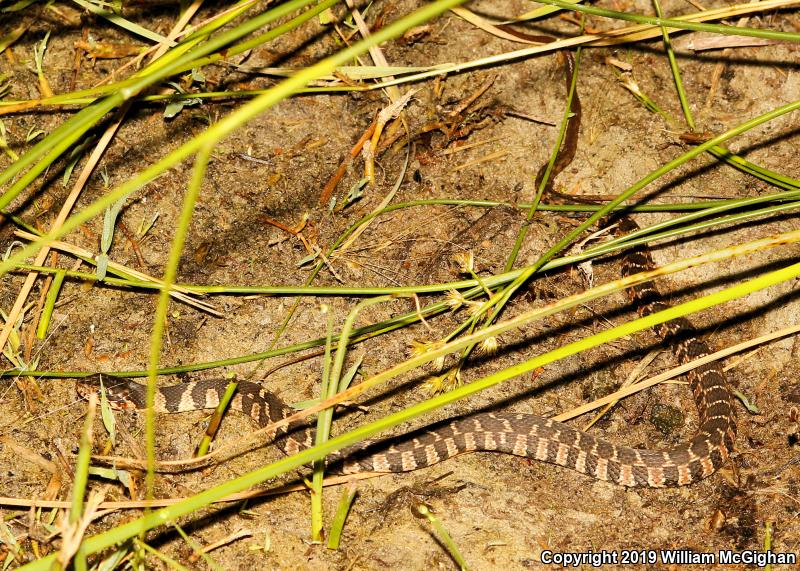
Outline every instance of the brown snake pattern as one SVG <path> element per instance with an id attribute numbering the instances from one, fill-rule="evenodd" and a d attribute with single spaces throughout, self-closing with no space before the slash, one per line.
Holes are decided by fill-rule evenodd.
<path id="1" fill-rule="evenodd" d="M 689 371 L 687 377 L 699 414 L 699 428 L 693 438 L 669 450 L 637 449 L 613 444 L 565 424 L 535 415 L 502 412 L 482 413 L 460 418 L 402 437 L 394 445 L 371 441 L 328 455 L 328 463 L 337 465 L 340 472 L 403 472 L 429 466 L 464 452 L 493 451 L 517 455 L 566 467 L 595 478 L 627 486 L 661 487 L 690 484 L 710 475 L 727 460 L 735 440 L 736 428 L 732 397 L 718 363 L 710 363 Z M 216 407 L 228 381 L 217 379 L 206 379 L 160 388 L 156 396 L 156 411 L 172 413 Z M 288 416 L 294 412 L 277 396 L 254 383 L 242 381 L 230 406 L 249 416 L 262 427 Z M 688 319 L 679 318 L 653 328 L 659 336 L 672 343 L 681 364 L 708 354 L 710 349 L 696 336 Z M 128 379 L 106 378 L 107 397 L 118 408 L 143 408 L 145 404 L 145 386 Z M 314 445 L 314 431 L 304 423 L 279 429 L 276 442 L 287 455 Z M 630 295 L 642 316 L 659 311 L 667 307 L 651 284 L 647 283 L 630 288 Z M 630 275 L 654 267 L 647 249 L 638 249 L 626 254 L 623 260 L 623 274 Z M 81 394 L 97 390 L 97 376 L 78 383 Z M 625 231 L 636 229 L 635 223 L 623 218 L 620 224 Z"/>

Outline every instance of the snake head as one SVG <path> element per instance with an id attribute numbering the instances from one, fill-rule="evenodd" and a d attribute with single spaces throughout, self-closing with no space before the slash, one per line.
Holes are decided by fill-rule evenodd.
<path id="1" fill-rule="evenodd" d="M 112 408 L 119 410 L 134 409 L 136 408 L 131 397 L 131 392 L 127 380 L 97 374 L 83 379 L 79 379 L 76 385 L 76 391 L 81 398 L 88 400 L 91 394 L 95 394 L 99 395 L 102 387 L 105 393 L 106 398 Z M 103 377 L 103 381 L 101 386 L 101 379 Z"/>

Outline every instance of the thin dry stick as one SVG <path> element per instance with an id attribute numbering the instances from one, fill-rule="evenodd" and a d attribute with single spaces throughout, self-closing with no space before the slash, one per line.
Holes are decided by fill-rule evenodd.
<path id="1" fill-rule="evenodd" d="M 383 130 L 384 124 L 379 120 L 374 130 L 370 144 L 364 147 L 364 151 L 371 150 L 373 153 L 366 153 L 365 160 L 365 175 L 369 180 L 371 185 L 375 185 L 374 174 L 374 154 L 377 150 L 379 141 Z M 363 39 L 370 37 L 370 31 L 358 9 L 354 7 L 353 0 L 345 0 L 352 13 L 353 19 L 356 24 Z M 369 48 L 370 56 L 376 66 L 388 68 L 389 64 L 378 45 Z M 398 104 L 402 98 L 402 94 L 397 86 L 393 85 L 386 88 L 386 92 L 392 104 Z M 396 78 L 393 76 L 387 76 L 386 81 L 391 81 Z M 387 204 L 395 192 L 391 192 L 388 200 L 383 200 Z M 401 116 L 406 132 L 408 132 L 408 128 L 403 118 Z"/>
<path id="2" fill-rule="evenodd" d="M 624 388 L 633 385 L 644 371 L 661 351 L 658 349 L 654 349 L 647 354 L 634 368 L 619 388 Z M 619 401 L 614 401 L 609 403 L 588 423 L 584 426 L 583 430 L 587 431 L 607 413 Z"/>
<path id="3" fill-rule="evenodd" d="M 509 137 L 504 135 L 502 136 L 498 136 L 483 140 L 477 141 L 473 143 L 445 149 L 439 152 L 439 155 L 444 156 L 464 152 L 484 145 L 503 140 Z"/>
<path id="4" fill-rule="evenodd" d="M 510 149 L 500 149 L 489 154 L 461 164 L 454 167 L 447 172 L 452 173 L 458 172 L 488 162 L 494 161 L 503 157 L 510 153 Z"/>
<path id="5" fill-rule="evenodd" d="M 199 552 L 194 554 L 189 557 L 189 562 L 195 563 L 200 559 L 203 554 L 207 554 L 214 550 L 239 540 L 246 537 L 251 537 L 254 533 L 248 529 L 242 529 L 215 542 L 201 548 Z"/>
<path id="6" fill-rule="evenodd" d="M 362 154 L 364 155 L 365 165 L 365 177 L 369 179 L 371 185 L 375 185 L 374 174 L 374 159 L 378 149 L 378 144 L 386 124 L 390 121 L 399 117 L 410 99 L 416 92 L 416 90 L 410 90 L 400 97 L 394 100 L 379 112 L 375 128 L 371 140 L 364 145 Z M 384 209 L 396 192 L 396 189 L 387 195 L 379 209 Z"/>
<path id="7" fill-rule="evenodd" d="M 406 159 L 401 172 L 398 177 L 394 186 L 390 191 L 373 210 L 372 214 L 379 212 L 387 207 L 399 189 L 405 175 L 410 154 L 410 139 L 407 142 L 407 150 Z M 334 260 L 342 256 L 363 233 L 369 227 L 379 218 L 375 215 L 370 221 L 359 226 L 333 253 L 331 257 Z"/>
<path id="8" fill-rule="evenodd" d="M 199 9 L 204 0 L 195 0 L 192 4 L 185 9 L 175 24 L 166 38 L 167 41 L 161 42 L 152 57 L 151 61 L 158 60 L 170 47 L 169 42 L 174 42 L 178 37 L 184 33 L 184 29 L 194 15 Z"/>
<path id="9" fill-rule="evenodd" d="M 562 422 L 581 415 L 592 410 L 678 376 L 707 363 L 713 362 L 744 350 L 784 337 L 800 333 L 800 325 L 794 325 L 726 348 L 694 360 L 648 379 L 617 391 L 611 394 L 556 416 L 552 419 Z"/>
<path id="10" fill-rule="evenodd" d="M 341 162 L 337 170 L 328 181 L 320 194 L 319 202 L 323 205 L 327 205 L 333 192 L 340 181 L 344 176 L 350 163 L 360 154 L 364 145 L 372 136 L 377 125 L 378 116 L 377 113 L 371 124 L 353 147 L 350 152 Z"/>

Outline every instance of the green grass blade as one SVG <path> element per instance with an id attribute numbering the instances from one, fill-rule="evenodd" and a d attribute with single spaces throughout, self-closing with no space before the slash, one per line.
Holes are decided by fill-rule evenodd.
<path id="1" fill-rule="evenodd" d="M 66 271 L 62 269 L 52 268 L 55 272 L 55 277 L 50 285 L 39 321 L 36 334 L 38 339 L 45 339 L 47 333 L 54 308 L 66 276 Z"/>
<path id="2" fill-rule="evenodd" d="M 800 33 L 774 31 L 753 28 L 701 23 L 683 20 L 655 17 L 616 11 L 581 4 L 577 4 L 564 0 L 541 0 L 541 3 L 593 15 L 614 19 L 623 20 L 678 30 L 685 30 L 702 31 L 726 35 L 738 35 L 792 42 L 800 42 Z"/>
<path id="3" fill-rule="evenodd" d="M 340 544 L 342 531 L 353 502 L 357 492 L 355 484 L 351 482 L 348 486 L 344 487 L 340 499 L 331 527 L 329 538 L 327 544 L 327 549 L 338 549 Z"/>

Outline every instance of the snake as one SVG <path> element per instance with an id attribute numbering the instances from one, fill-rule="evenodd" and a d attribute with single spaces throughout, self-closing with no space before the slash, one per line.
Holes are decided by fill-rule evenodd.
<path id="1" fill-rule="evenodd" d="M 484 412 L 453 419 L 386 442 L 369 440 L 330 454 L 326 460 L 338 472 L 345 474 L 364 472 L 390 473 L 411 471 L 430 466 L 463 453 L 481 451 L 491 451 L 515 455 L 565 467 L 594 478 L 629 487 L 662 487 L 692 484 L 712 474 L 729 459 L 737 435 L 733 398 L 718 362 L 710 362 L 690 370 L 686 376 L 698 411 L 699 423 L 696 435 L 669 450 L 641 449 L 615 444 L 566 424 L 538 415 L 510 412 Z M 229 383 L 227 379 L 198 379 L 174 385 L 157 387 L 155 412 L 176 413 L 217 407 Z M 296 412 L 277 395 L 254 382 L 240 381 L 229 407 L 248 416 L 262 429 Z M 653 327 L 656 335 L 673 344 L 678 361 L 684 363 L 710 354 L 709 346 L 698 336 L 688 319 L 680 317 Z M 116 409 L 145 409 L 147 387 L 129 378 L 106 376 L 104 385 L 107 401 Z M 278 429 L 271 435 L 284 453 L 290 455 L 315 445 L 315 429 L 299 421 Z M 648 282 L 627 288 L 642 317 L 668 308 L 653 284 Z M 640 247 L 624 254 L 621 273 L 627 276 L 655 267 L 648 249 Z M 100 377 L 96 375 L 79 381 L 78 391 L 83 397 L 98 389 Z M 618 223 L 626 231 L 631 231 L 636 223 L 624 218 Z"/>
<path id="2" fill-rule="evenodd" d="M 722 369 L 715 360 L 690 370 L 686 376 L 698 413 L 698 428 L 694 436 L 669 450 L 643 449 L 618 445 L 563 423 L 538 415 L 509 412 L 484 412 L 454 419 L 385 442 L 369 440 L 331 453 L 326 458 L 327 465 L 344 474 L 366 472 L 389 473 L 406 472 L 428 467 L 463 453 L 489 451 L 511 454 L 568 468 L 593 478 L 629 487 L 661 487 L 689 485 L 708 477 L 729 460 L 736 437 L 736 419 L 733 398 Z M 157 387 L 154 407 L 156 412 L 176 413 L 217 407 L 230 382 L 224 379 L 199 379 L 177 385 Z M 229 407 L 248 416 L 262 429 L 295 413 L 278 395 L 253 382 L 240 381 Z M 687 318 L 680 317 L 652 327 L 657 336 L 674 346 L 674 351 L 681 365 L 712 353 Z M 553 189 L 553 179 L 574 159 L 581 116 L 580 98 L 575 90 L 563 146 L 559 150 L 542 194 L 566 198 Z M 106 377 L 105 395 L 112 407 L 119 409 L 144 409 L 146 405 L 146 387 L 130 378 Z M 273 430 L 271 436 L 285 454 L 291 455 L 315 445 L 315 430 L 300 420 Z M 667 309 L 668 305 L 650 281 L 627 288 L 630 297 L 642 317 Z M 650 250 L 643 245 L 623 253 L 621 274 L 628 276 L 655 268 Z M 78 382 L 78 392 L 84 397 L 100 388 L 101 375 L 94 375 Z M 566 50 L 564 61 L 566 88 L 570 90 L 575 61 L 571 53 Z M 617 220 L 617 231 L 627 233 L 638 230 L 638 226 L 630 217 L 623 215 Z M 550 36 L 528 36 L 520 32 L 513 32 L 525 39 L 544 42 L 552 40 Z M 548 168 L 546 163 L 538 171 L 534 185 L 539 188 Z"/>

